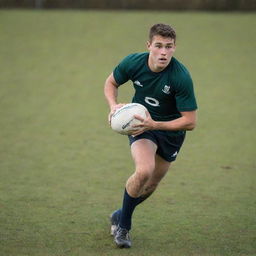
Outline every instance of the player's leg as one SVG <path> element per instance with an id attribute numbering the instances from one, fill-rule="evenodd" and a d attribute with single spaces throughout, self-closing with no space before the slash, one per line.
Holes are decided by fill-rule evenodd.
<path id="1" fill-rule="evenodd" d="M 146 139 L 142 139 L 135 141 L 131 146 L 131 152 L 135 165 L 135 171 L 133 175 L 128 179 L 126 185 L 126 189 L 128 193 L 131 197 L 137 198 L 138 197 L 142 194 L 144 186 L 146 183 L 150 178 L 155 169 L 155 156 L 157 148 L 156 144 L 150 140 Z"/>
<path id="2" fill-rule="evenodd" d="M 127 181 L 123 200 L 123 204 L 122 211 L 119 223 L 120 227 L 130 230 L 131 226 L 131 220 L 132 214 L 136 206 L 141 200 L 141 195 L 144 190 L 144 186 L 148 181 L 152 175 L 154 171 L 155 167 L 155 155 L 157 147 L 155 143 L 150 140 L 146 139 L 141 139 L 134 142 L 131 146 L 131 152 L 135 165 L 135 171 L 133 175 L 129 177 Z"/>
<path id="3" fill-rule="evenodd" d="M 136 206 L 146 200 L 155 190 L 160 182 L 167 172 L 169 168 L 171 163 L 167 161 L 166 161 L 161 157 L 157 154 L 155 157 L 155 169 L 150 177 L 143 187 L 142 192 L 140 196 Z M 122 210 L 122 208 L 113 212 L 110 217 L 111 227 L 111 235 L 115 235 L 119 223 Z"/>
<path id="4" fill-rule="evenodd" d="M 156 154 L 155 157 L 155 168 L 152 174 L 145 184 L 144 185 L 143 190 L 140 196 L 141 198 L 141 202 L 147 199 L 155 190 L 160 182 L 169 170 L 171 163 L 163 159 L 163 158 Z"/>
<path id="5" fill-rule="evenodd" d="M 140 195 L 143 191 L 143 187 L 150 178 L 155 168 L 155 155 L 157 148 L 156 144 L 150 140 L 146 139 L 141 139 L 134 142 L 131 146 L 131 151 L 132 155 L 135 165 L 135 171 L 133 175 L 129 178 L 126 184 L 125 193 L 124 193 L 122 210 L 120 216 L 119 226 L 116 232 L 114 239 L 118 247 L 127 247 L 127 248 L 131 246 L 129 235 L 129 231 L 131 228 L 131 221 L 133 212 L 136 206 L 141 200 Z"/>

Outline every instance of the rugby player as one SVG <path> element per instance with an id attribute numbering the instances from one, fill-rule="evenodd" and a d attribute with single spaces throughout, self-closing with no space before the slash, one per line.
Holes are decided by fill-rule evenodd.
<path id="1" fill-rule="evenodd" d="M 173 56 L 176 49 L 176 32 L 172 27 L 166 24 L 155 24 L 150 29 L 147 44 L 148 52 L 130 54 L 120 62 L 106 80 L 104 88 L 104 93 L 110 109 L 109 120 L 114 112 L 123 105 L 118 102 L 118 92 L 119 86 L 130 80 L 135 90 L 132 102 L 144 105 L 148 110 L 147 117 L 144 119 L 139 116 L 135 117 L 143 122 L 135 126 L 136 129 L 129 139 L 132 157 L 135 164 L 135 171 L 127 180 L 123 197 L 123 204 L 121 208 L 113 212 L 110 217 L 111 225 L 111 233 L 114 237 L 114 241 L 119 248 L 131 248 L 130 232 L 132 221 L 132 215 L 137 205 L 141 203 L 146 199 L 154 192 L 158 185 L 169 169 L 171 164 L 176 158 L 185 139 L 186 131 L 190 131 L 194 129 L 196 125 L 196 115 L 197 105 L 193 87 L 193 83 L 189 72 L 185 66 Z"/>

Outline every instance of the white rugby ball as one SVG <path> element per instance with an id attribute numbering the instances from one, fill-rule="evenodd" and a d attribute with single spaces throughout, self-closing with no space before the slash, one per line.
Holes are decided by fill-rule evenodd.
<path id="1" fill-rule="evenodd" d="M 143 117 L 141 118 L 146 118 L 146 113 L 147 109 L 142 104 L 136 103 L 129 103 L 120 108 L 115 111 L 111 118 L 111 128 L 115 131 L 119 133 L 124 135 L 128 135 L 132 133 L 135 129 L 135 128 L 131 126 L 141 123 L 141 121 L 133 117 L 136 115 Z"/>

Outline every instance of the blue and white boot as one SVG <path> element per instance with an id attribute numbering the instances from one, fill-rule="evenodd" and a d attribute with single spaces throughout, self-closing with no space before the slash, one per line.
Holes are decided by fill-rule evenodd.
<path id="1" fill-rule="evenodd" d="M 119 225 L 115 233 L 114 238 L 114 242 L 116 243 L 117 247 L 122 248 L 130 248 L 131 246 L 131 241 L 129 233 L 129 230 L 123 228 L 122 229 Z"/>

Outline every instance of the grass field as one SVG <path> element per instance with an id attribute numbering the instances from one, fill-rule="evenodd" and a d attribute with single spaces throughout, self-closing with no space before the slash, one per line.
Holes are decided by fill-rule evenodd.
<path id="1" fill-rule="evenodd" d="M 126 12 L 1 10 L 0 15 L 0 211 L 0 255 L 7 256 L 29 255 L 34 256 L 105 256 L 109 255 L 150 256 L 235 256 L 256 255 L 256 156 L 255 138 L 256 88 L 255 62 L 256 36 L 255 32 L 256 20 L 255 13 L 218 13 Z M 134 215 L 132 237 L 134 246 L 129 250 L 116 249 L 109 234 L 108 214 L 121 205 L 124 183 L 133 170 L 127 138 L 111 131 L 107 123 L 108 109 L 103 96 L 103 85 L 106 77 L 123 57 L 131 52 L 144 51 L 148 28 L 159 21 L 173 24 L 178 34 L 176 57 L 188 67 L 193 77 L 199 108 L 198 128 L 189 133 L 181 154 L 155 194 L 137 209 Z M 120 89 L 120 101 L 129 103 L 133 90 L 128 84 Z"/>

